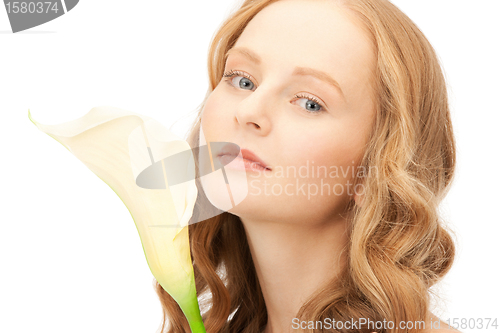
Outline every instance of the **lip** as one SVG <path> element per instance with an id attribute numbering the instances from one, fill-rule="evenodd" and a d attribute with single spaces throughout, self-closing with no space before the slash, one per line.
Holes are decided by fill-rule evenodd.
<path id="1" fill-rule="evenodd" d="M 254 153 L 248 149 L 243 148 L 240 150 L 236 144 L 225 144 L 227 145 L 223 146 L 220 152 L 217 156 L 218 157 L 225 156 L 223 155 L 228 155 L 237 157 L 241 151 L 241 154 L 243 159 L 251 162 L 257 164 L 266 170 L 271 170 L 271 168 L 260 158 Z"/>

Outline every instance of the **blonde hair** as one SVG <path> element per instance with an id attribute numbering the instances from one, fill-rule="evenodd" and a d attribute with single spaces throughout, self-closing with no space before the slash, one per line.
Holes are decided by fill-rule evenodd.
<path id="1" fill-rule="evenodd" d="M 363 178 L 364 200 L 361 206 L 350 203 L 348 261 L 341 275 L 311 297 L 302 307 L 297 315 L 302 320 L 315 322 L 330 318 L 340 321 L 363 318 L 379 321 L 387 320 L 396 323 L 394 328 L 377 332 L 422 332 L 419 328 L 401 330 L 397 323 L 426 320 L 429 309 L 429 288 L 448 272 L 453 262 L 455 251 L 453 240 L 444 227 L 438 213 L 438 205 L 449 189 L 455 170 L 455 143 L 448 104 L 445 80 L 437 57 L 431 45 L 414 23 L 393 4 L 385 0 L 351 0 L 338 2 L 359 18 L 374 43 L 377 60 L 375 73 L 376 117 L 365 153 L 360 164 L 368 171 L 375 165 L 377 172 Z M 224 213 L 208 220 L 188 226 L 197 289 L 207 332 L 261 332 L 267 322 L 267 312 L 241 220 L 232 214 Z M 209 95 L 221 80 L 225 63 L 224 55 L 233 46 L 248 23 L 261 9 L 278 0 L 246 0 L 221 26 L 213 38 L 208 57 L 209 89 L 188 139 L 193 148 L 198 144 L 201 112 Z M 170 326 L 167 332 L 189 332 L 187 321 L 176 303 L 156 281 L 155 285 L 164 311 L 162 333 L 168 317 Z M 207 201 L 199 185 L 198 203 Z M 345 328 L 328 332 L 349 332 Z M 324 332 L 320 329 L 306 332 Z"/>

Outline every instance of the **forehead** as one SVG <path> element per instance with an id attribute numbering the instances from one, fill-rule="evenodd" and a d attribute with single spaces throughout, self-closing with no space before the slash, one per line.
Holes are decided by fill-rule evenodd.
<path id="1" fill-rule="evenodd" d="M 341 85 L 343 90 L 347 92 L 363 85 L 368 85 L 375 66 L 375 57 L 373 43 L 361 25 L 362 23 L 348 10 L 338 6 L 334 1 L 310 0 L 280 0 L 266 7 L 257 14 L 248 24 L 234 46 L 244 46 L 258 54 L 262 59 L 261 67 L 264 71 L 278 70 L 288 74 L 297 66 L 310 67 L 326 72 L 334 78 Z"/>

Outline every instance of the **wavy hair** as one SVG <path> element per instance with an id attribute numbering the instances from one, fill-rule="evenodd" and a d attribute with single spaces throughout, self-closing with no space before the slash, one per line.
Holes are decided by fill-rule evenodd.
<path id="1" fill-rule="evenodd" d="M 454 174 L 456 160 L 455 143 L 450 116 L 445 79 L 434 49 L 416 25 L 394 5 L 386 0 L 345 0 L 335 1 L 357 17 L 374 43 L 377 62 L 374 80 L 376 95 L 376 115 L 368 144 L 360 164 L 366 171 L 375 166 L 377 171 L 363 178 L 364 199 L 361 205 L 349 204 L 349 242 L 347 252 L 347 264 L 341 275 L 313 295 L 300 309 L 296 317 L 306 321 L 322 321 L 327 318 L 345 322 L 362 317 L 373 321 L 412 322 L 426 320 L 430 301 L 430 288 L 448 272 L 453 262 L 455 251 L 454 242 L 438 213 L 438 205 L 448 191 Z M 266 307 L 241 221 L 238 217 L 227 212 L 202 222 L 189 225 L 189 233 L 196 284 L 205 327 L 209 333 L 228 332 L 254 333 L 262 331 L 267 322 Z M 208 57 L 209 89 L 198 111 L 198 118 L 191 129 L 188 140 L 192 148 L 198 145 L 201 116 L 206 100 L 222 78 L 226 52 L 233 46 L 248 23 L 260 10 L 278 0 L 246 0 L 221 25 L 212 40 Z M 176 303 L 155 280 L 155 287 L 163 308 L 162 333 L 166 328 L 168 333 L 190 332 L 186 319 Z M 402 330 L 396 324 L 394 329 L 377 330 L 381 333 L 422 332 L 418 327 Z M 198 204 L 207 201 L 199 183 Z M 329 332 L 354 332 L 344 328 Z M 196 204 L 194 218 L 202 205 Z M 327 330 L 318 329 L 305 332 L 323 332 Z M 355 332 L 370 332 L 364 328 Z"/>

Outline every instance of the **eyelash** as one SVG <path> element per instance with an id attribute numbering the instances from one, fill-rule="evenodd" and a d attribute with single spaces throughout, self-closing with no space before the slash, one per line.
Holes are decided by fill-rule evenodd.
<path id="1" fill-rule="evenodd" d="M 317 114 L 325 111 L 325 107 L 323 105 L 318 99 L 313 96 L 305 95 L 303 93 L 299 93 L 294 96 L 296 98 L 301 99 L 299 98 L 304 98 L 312 101 L 320 106 L 320 110 L 316 111 L 310 111 L 306 109 L 304 110 L 307 112 L 313 114 Z M 243 72 L 236 70 L 231 70 L 224 73 L 222 77 L 229 78 L 225 81 L 231 84 L 231 79 L 236 76 L 240 76 L 244 77 L 253 82 L 252 78 L 247 74 Z"/>

